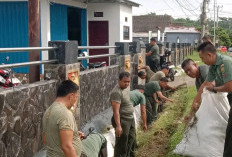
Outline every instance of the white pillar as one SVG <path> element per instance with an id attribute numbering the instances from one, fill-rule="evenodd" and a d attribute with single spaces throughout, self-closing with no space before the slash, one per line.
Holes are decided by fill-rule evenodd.
<path id="1" fill-rule="evenodd" d="M 164 42 L 164 39 L 165 33 L 162 33 L 162 42 Z"/>
<path id="2" fill-rule="evenodd" d="M 47 47 L 48 45 L 48 41 L 52 40 L 51 39 L 50 28 L 50 5 L 48 0 L 40 0 L 40 11 L 41 27 L 41 46 L 43 47 Z M 48 60 L 48 51 L 42 51 L 42 60 Z M 42 66 L 42 73 L 44 73 L 44 66 Z"/>
<path id="3" fill-rule="evenodd" d="M 152 31 L 149 31 L 148 34 L 149 42 L 150 44 L 150 40 L 152 37 Z"/>
<path id="4" fill-rule="evenodd" d="M 159 29 L 158 28 L 158 32 L 157 35 L 158 33 L 157 37 L 157 41 L 160 41 L 161 33 Z"/>

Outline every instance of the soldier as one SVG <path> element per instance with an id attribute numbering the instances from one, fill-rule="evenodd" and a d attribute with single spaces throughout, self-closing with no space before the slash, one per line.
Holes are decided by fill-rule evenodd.
<path id="1" fill-rule="evenodd" d="M 110 97 L 110 99 L 113 111 L 112 124 L 115 129 L 115 135 L 116 139 L 115 143 L 114 156 L 117 157 L 130 157 L 135 156 L 136 135 L 135 124 L 134 116 L 133 114 L 134 110 L 132 102 L 130 100 L 129 90 L 127 90 L 128 87 L 130 83 L 130 74 L 127 72 L 123 72 L 119 74 L 119 77 L 118 84 L 112 91 Z"/>
<path id="2" fill-rule="evenodd" d="M 198 92 L 199 90 L 199 89 L 202 84 L 206 79 L 208 74 L 209 68 L 209 66 L 205 65 L 196 66 L 198 65 L 191 59 L 187 59 L 185 60 L 184 60 L 181 66 L 182 66 L 182 68 L 188 76 L 192 78 L 196 78 L 195 81 L 195 85 L 197 89 Z"/>
<path id="3" fill-rule="evenodd" d="M 140 105 L 141 111 L 141 115 L 143 123 L 143 130 L 146 131 L 147 129 L 147 122 L 146 117 L 147 119 L 146 112 L 146 100 L 144 95 L 144 91 L 145 89 L 144 85 L 137 85 L 136 90 L 130 91 L 130 99 L 132 103 L 134 106 L 134 107 L 138 105 Z"/>
<path id="4" fill-rule="evenodd" d="M 160 59 L 159 48 L 156 42 L 156 40 L 153 36 L 150 40 L 150 44 L 151 46 L 150 50 L 146 52 L 147 61 L 147 65 L 150 67 L 153 72 L 157 72 L 159 70 L 160 66 Z"/>
<path id="5" fill-rule="evenodd" d="M 161 69 L 162 70 L 157 72 L 150 78 L 149 82 L 152 81 L 159 81 L 161 78 L 166 77 L 168 76 L 169 72 L 169 67 L 167 66 L 162 66 Z M 166 88 L 168 88 L 172 90 L 176 90 L 177 89 L 173 87 L 168 85 L 168 83 Z"/>
<path id="6" fill-rule="evenodd" d="M 209 66 L 205 65 L 196 66 L 198 65 L 191 59 L 187 59 L 185 60 L 184 60 L 181 66 L 182 68 L 189 77 L 194 78 L 195 78 L 195 85 L 198 92 L 200 88 L 200 87 L 205 81 L 207 77 L 209 69 Z M 198 106 L 193 105 L 189 114 L 185 117 L 185 121 L 188 122 L 193 116 L 196 111 L 197 111 L 198 107 Z"/>
<path id="7" fill-rule="evenodd" d="M 160 81 L 152 81 L 148 83 L 145 84 L 145 90 L 144 94 L 146 99 L 146 105 L 147 121 L 147 125 L 150 125 L 151 123 L 154 119 L 157 113 L 158 104 L 160 103 L 157 98 L 157 94 L 161 100 L 173 102 L 174 101 L 164 96 L 163 95 L 161 91 L 161 87 L 164 88 L 167 86 L 168 79 L 165 77 L 163 78 L 161 78 Z"/>
<path id="8" fill-rule="evenodd" d="M 206 80 L 201 86 L 198 92 L 197 96 L 194 100 L 194 104 L 200 104 L 201 99 L 201 95 L 204 87 L 208 90 L 216 93 L 217 92 L 228 92 L 228 99 L 231 107 L 232 101 L 232 58 L 228 56 L 227 56 L 217 53 L 216 49 L 212 43 L 210 42 L 203 42 L 198 48 L 199 55 L 203 62 L 206 64 L 210 66 L 209 69 L 208 75 Z M 224 157 L 231 157 L 232 155 L 232 110 L 230 110 L 228 124 L 226 134 L 225 144 L 224 151 Z M 216 85 L 215 87 L 214 85 L 214 80 Z"/>
<path id="9" fill-rule="evenodd" d="M 82 148 L 81 140 L 84 136 L 84 134 L 78 131 L 77 124 L 73 114 L 70 110 L 76 103 L 78 99 L 79 86 L 78 86 L 73 82 L 69 80 L 62 82 L 58 87 L 57 93 L 57 97 L 54 103 L 48 108 L 44 114 L 43 119 L 43 133 L 42 135 L 43 143 L 46 144 L 47 156 L 52 157 L 57 157 L 72 156 L 74 157 L 81 156 L 81 152 Z"/>
<path id="10" fill-rule="evenodd" d="M 146 83 L 148 83 L 150 79 L 150 78 L 156 73 L 152 71 L 149 66 L 145 66 L 140 68 L 137 70 L 145 69 L 146 72 L 141 71 L 138 73 L 138 77 L 142 78 L 140 79 L 145 79 L 146 81 Z"/>

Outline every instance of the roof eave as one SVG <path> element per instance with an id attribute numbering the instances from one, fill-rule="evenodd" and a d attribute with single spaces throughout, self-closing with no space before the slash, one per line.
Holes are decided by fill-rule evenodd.
<path id="1" fill-rule="evenodd" d="M 140 5 L 141 4 L 128 0 L 121 0 L 121 2 L 132 6 L 135 7 L 139 7 Z"/>
<path id="2" fill-rule="evenodd" d="M 105 0 L 86 0 L 86 3 L 113 3 L 118 2 L 116 3 L 121 3 L 135 7 L 139 7 L 141 5 L 137 3 L 129 0 L 107 0 L 109 1 Z"/>
<path id="3" fill-rule="evenodd" d="M 166 33 L 190 33 L 197 34 L 201 32 L 163 32 Z"/>

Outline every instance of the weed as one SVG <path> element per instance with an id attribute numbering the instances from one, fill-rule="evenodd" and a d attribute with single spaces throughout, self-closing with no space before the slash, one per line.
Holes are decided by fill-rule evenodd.
<path id="1" fill-rule="evenodd" d="M 153 122 L 153 123 L 150 129 L 146 132 L 139 130 L 137 133 L 138 150 L 137 151 L 136 156 L 143 157 L 148 157 L 152 156 L 157 157 L 161 156 L 172 157 L 180 157 L 177 155 L 172 154 L 172 152 L 183 137 L 183 136 L 185 129 L 185 124 L 181 122 L 184 116 L 188 114 L 191 108 L 193 97 L 195 96 L 196 92 L 196 91 L 195 87 L 190 87 L 186 88 L 183 88 L 174 93 L 171 97 L 173 99 L 177 101 L 174 103 L 167 103 L 166 107 L 163 112 L 157 120 L 157 121 Z"/>

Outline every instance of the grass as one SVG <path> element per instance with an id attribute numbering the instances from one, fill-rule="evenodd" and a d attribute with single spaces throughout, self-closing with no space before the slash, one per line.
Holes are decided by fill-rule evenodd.
<path id="1" fill-rule="evenodd" d="M 197 51 L 195 51 L 194 50 L 193 55 L 189 55 L 184 58 L 186 59 L 188 58 L 193 60 L 199 65 L 204 65 L 204 64 L 201 60 Z"/>
<path id="2" fill-rule="evenodd" d="M 171 137 L 169 141 L 169 146 L 166 157 L 178 157 L 178 155 L 176 155 L 172 154 L 172 152 L 175 148 L 177 144 L 179 144 L 183 137 L 186 126 L 185 123 L 180 123 L 182 124 L 179 124 L 175 132 Z M 188 87 L 188 91 L 186 95 L 185 96 L 187 100 L 185 100 L 187 104 L 186 103 L 186 107 L 183 113 L 183 117 L 187 115 L 190 111 L 192 104 L 192 102 L 197 92 L 195 86 L 191 87 Z"/>
<path id="3" fill-rule="evenodd" d="M 189 113 L 192 103 L 193 98 L 196 94 L 196 92 L 195 87 L 187 87 L 181 89 L 174 93 L 171 97 L 173 99 L 177 102 L 173 103 L 167 103 L 166 106 L 165 110 L 161 113 L 160 117 L 154 122 L 149 130 L 145 132 L 138 130 L 137 135 L 138 149 L 136 155 L 136 156 L 141 157 L 162 157 L 160 156 L 169 157 L 180 157 L 177 155 L 172 154 L 172 152 L 175 148 L 177 144 L 181 141 L 185 129 L 185 125 L 182 121 L 185 115 Z"/>

